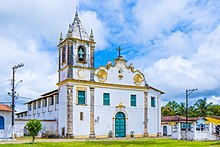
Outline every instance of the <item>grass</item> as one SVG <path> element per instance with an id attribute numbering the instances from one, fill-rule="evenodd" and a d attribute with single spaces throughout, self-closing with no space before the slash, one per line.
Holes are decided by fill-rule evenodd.
<path id="1" fill-rule="evenodd" d="M 47 147 L 52 147 L 50 146 L 57 147 L 62 147 L 67 146 L 71 147 L 78 146 L 82 147 L 85 146 L 100 147 L 100 146 L 119 147 L 129 147 L 140 146 L 159 147 L 202 147 L 211 146 L 216 147 L 220 147 L 220 141 L 181 141 L 168 139 L 156 138 L 142 138 L 142 139 L 122 140 L 92 140 L 67 142 L 38 142 L 34 144 L 30 143 L 16 144 L 0 144 L 0 146 L 5 147 L 3 146 L 16 147 L 40 147 L 38 146 Z"/>

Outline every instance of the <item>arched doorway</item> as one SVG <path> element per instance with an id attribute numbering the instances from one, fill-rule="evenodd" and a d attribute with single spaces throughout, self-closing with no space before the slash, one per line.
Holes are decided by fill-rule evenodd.
<path id="1" fill-rule="evenodd" d="M 167 126 L 163 126 L 163 136 L 167 136 Z"/>
<path id="2" fill-rule="evenodd" d="M 125 137 L 126 135 L 126 125 L 125 114 L 122 112 L 117 112 L 115 116 L 115 137 Z"/>

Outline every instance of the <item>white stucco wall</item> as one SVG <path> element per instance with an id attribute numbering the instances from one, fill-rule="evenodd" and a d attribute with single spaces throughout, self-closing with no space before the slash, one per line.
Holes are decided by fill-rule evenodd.
<path id="1" fill-rule="evenodd" d="M 89 81 L 90 79 L 90 69 L 75 68 L 73 68 L 73 78 L 79 80 L 85 80 Z"/>
<path id="2" fill-rule="evenodd" d="M 42 129 L 39 133 L 39 137 L 42 133 L 46 133 L 44 132 L 48 131 L 52 133 L 55 134 L 58 132 L 56 132 L 57 128 L 56 130 L 57 126 L 56 124 L 57 122 L 55 121 L 40 121 L 42 125 Z M 24 136 L 24 129 L 26 125 L 29 120 L 15 120 L 15 134 L 17 137 L 21 137 Z"/>
<path id="3" fill-rule="evenodd" d="M 85 135 L 89 135 L 90 133 L 90 90 L 88 86 L 79 85 L 75 85 L 73 88 L 73 131 L 74 135 L 79 136 Z M 85 105 L 78 105 L 77 102 L 77 88 L 86 88 L 86 92 L 85 94 L 86 98 Z M 80 120 L 80 112 L 82 112 L 84 117 L 83 116 L 83 120 Z"/>
<path id="4" fill-rule="evenodd" d="M 0 130 L 0 138 L 10 138 L 11 136 L 11 120 L 12 122 L 11 117 L 11 113 L 13 112 L 4 111 L 0 111 L 0 116 L 3 116 L 4 118 L 4 130 Z"/>
<path id="5" fill-rule="evenodd" d="M 58 118 L 58 132 L 61 136 L 63 126 L 65 129 L 65 135 L 66 133 L 66 125 L 67 121 L 66 123 L 67 117 L 67 102 L 66 104 L 67 100 L 66 98 L 67 96 L 67 90 L 66 86 L 63 86 L 59 87 L 59 108 L 58 115 L 57 120 Z"/>
<path id="6" fill-rule="evenodd" d="M 160 136 L 161 134 L 161 111 L 160 94 L 157 92 L 153 90 L 149 90 L 148 97 L 148 131 L 149 135 L 154 135 L 154 136 L 159 134 Z M 155 97 L 155 105 L 156 103 L 155 107 L 151 107 L 151 97 Z"/>
<path id="7" fill-rule="evenodd" d="M 107 136 L 110 130 L 112 130 L 114 135 L 115 130 L 114 129 L 114 119 L 116 112 L 120 111 L 124 112 L 127 118 L 126 123 L 126 134 L 129 135 L 131 131 L 134 131 L 136 135 L 137 134 L 143 134 L 144 128 L 144 123 L 143 125 L 144 119 L 144 108 L 143 110 L 144 104 L 144 92 L 138 91 L 113 89 L 105 88 L 95 88 L 95 117 L 94 117 L 96 120 L 99 116 L 99 122 L 95 122 L 95 134 L 98 135 L 105 135 Z M 110 93 L 110 106 L 104 106 L 103 103 L 103 93 Z M 130 95 L 135 93 L 136 97 L 136 107 L 132 106 L 130 106 Z M 116 108 L 116 106 L 120 103 L 122 103 L 125 107 L 126 108 L 119 110 L 121 109 Z"/>
<path id="8" fill-rule="evenodd" d="M 167 128 L 167 136 L 171 136 L 172 134 L 172 125 L 168 124 L 162 124 L 161 127 L 161 132 L 163 136 L 163 127 L 166 126 Z"/>
<path id="9" fill-rule="evenodd" d="M 107 136 L 110 130 L 112 130 L 114 135 L 115 130 L 114 129 L 114 116 L 119 109 L 115 107 L 121 102 L 126 108 L 122 109 L 126 116 L 127 117 L 126 122 L 126 134 L 129 135 L 131 131 L 134 131 L 136 135 L 144 135 L 144 91 L 139 89 L 131 89 L 111 87 L 107 86 L 108 87 L 102 87 L 94 85 L 92 86 L 95 87 L 94 96 L 94 117 L 95 123 L 94 127 L 96 136 Z M 74 136 L 89 136 L 90 132 L 90 90 L 89 85 L 87 86 L 81 84 L 67 83 L 73 86 L 73 132 Z M 161 133 L 161 118 L 160 98 L 160 94 L 154 90 L 149 90 L 148 97 L 148 131 L 149 135 L 154 136 Z M 66 85 L 60 87 L 60 91 L 59 95 L 60 99 L 59 113 L 58 117 L 59 121 L 59 133 L 61 136 L 61 128 L 65 126 L 65 134 L 66 132 L 66 89 Z M 86 105 L 77 105 L 77 88 L 84 88 L 86 91 Z M 110 93 L 110 106 L 103 106 L 103 93 Z M 136 103 L 137 103 L 136 107 L 130 106 L 130 98 L 132 94 L 136 94 Z M 155 107 L 151 107 L 151 96 L 155 97 Z M 80 120 L 80 112 L 83 112 L 84 118 L 83 120 Z"/>

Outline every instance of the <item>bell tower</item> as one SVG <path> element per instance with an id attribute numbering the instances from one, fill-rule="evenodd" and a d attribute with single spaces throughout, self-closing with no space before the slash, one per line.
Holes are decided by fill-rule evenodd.
<path id="1" fill-rule="evenodd" d="M 58 122 L 59 128 L 59 132 L 65 132 L 66 138 L 73 138 L 74 136 L 73 122 L 74 118 L 73 114 L 74 108 L 74 103 L 76 103 L 77 88 L 74 82 L 79 81 L 94 81 L 94 53 L 95 45 L 93 33 L 92 29 L 89 37 L 79 18 L 76 11 L 73 22 L 68 26 L 68 30 L 64 38 L 61 32 L 58 47 L 59 65 L 58 76 L 59 76 L 58 80 L 59 100 L 62 104 L 66 103 L 66 105 L 59 105 L 59 112 L 59 118 L 63 118 Z M 92 92 L 95 92 L 91 90 Z"/>
<path id="2" fill-rule="evenodd" d="M 64 39 L 61 31 L 58 47 L 59 57 L 59 82 L 70 78 L 77 79 L 84 76 L 85 73 L 78 73 L 78 78 L 77 75 L 74 75 L 74 70 L 85 69 L 93 69 L 94 67 L 94 51 L 95 45 L 93 33 L 92 29 L 89 36 L 87 33 L 80 20 L 77 11 L 76 13 L 72 24 L 69 24 L 68 30 L 66 35 Z M 83 80 L 87 80 L 85 79 L 80 79 Z M 93 79 L 92 77 L 89 79 Z"/>

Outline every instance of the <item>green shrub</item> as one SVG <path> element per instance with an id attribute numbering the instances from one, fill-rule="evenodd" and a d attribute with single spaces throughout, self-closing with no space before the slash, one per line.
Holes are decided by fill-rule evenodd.
<path id="1" fill-rule="evenodd" d="M 39 132 L 42 128 L 42 126 L 39 120 L 32 120 L 28 121 L 28 123 L 26 125 L 26 127 L 29 133 L 32 137 L 32 142 L 34 143 L 35 138 L 38 134 Z"/>

